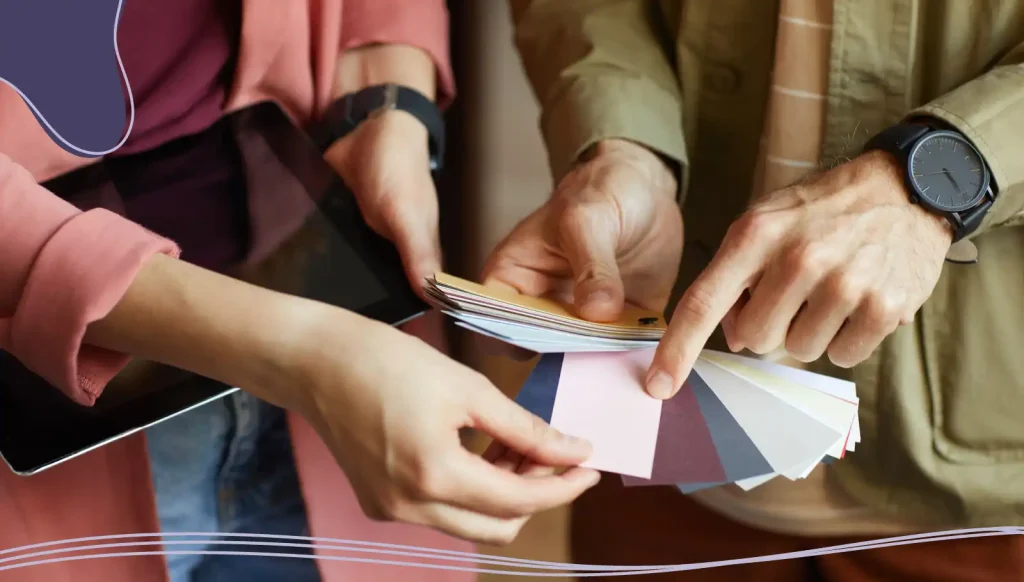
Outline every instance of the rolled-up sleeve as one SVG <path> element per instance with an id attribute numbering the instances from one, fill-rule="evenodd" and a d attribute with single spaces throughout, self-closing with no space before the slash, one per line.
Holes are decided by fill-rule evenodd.
<path id="1" fill-rule="evenodd" d="M 517 47 L 530 82 L 542 108 L 541 128 L 547 146 L 551 170 L 556 180 L 561 179 L 585 150 L 600 140 L 614 138 L 637 142 L 685 166 L 687 161 L 682 118 L 683 103 L 679 83 L 672 64 L 670 44 L 662 33 L 656 3 L 648 0 L 510 0 Z"/>
<path id="2" fill-rule="evenodd" d="M 975 237 L 993 228 L 1024 224 L 1024 118 L 1024 44 L 1020 44 L 990 71 L 960 86 L 954 90 L 911 112 L 912 117 L 924 115 L 938 118 L 958 129 L 973 143 L 985 158 L 992 172 L 992 177 L 999 189 L 999 195 L 981 225 L 971 236 Z"/>
<path id="3" fill-rule="evenodd" d="M 129 356 L 82 344 L 87 325 L 106 316 L 123 296 L 146 259 L 158 252 L 177 257 L 179 251 L 174 243 L 106 210 L 82 212 L 38 185 L 29 173 L 5 156 L 0 155 L 0 306 L 0 347 L 13 355 L 29 369 L 63 391 L 76 402 L 85 405 L 93 404 L 105 385 L 129 361 Z"/>

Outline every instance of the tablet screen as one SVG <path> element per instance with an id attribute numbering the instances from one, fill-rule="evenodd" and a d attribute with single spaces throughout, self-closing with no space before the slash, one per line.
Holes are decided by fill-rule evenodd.
<path id="1" fill-rule="evenodd" d="M 392 244 L 372 231 L 363 220 L 354 197 L 301 130 L 294 126 L 276 105 L 263 103 L 227 116 L 207 132 L 141 155 L 105 161 L 44 184 L 82 209 L 101 207 L 120 213 L 182 244 L 182 258 L 264 287 L 345 308 L 395 326 L 427 310 L 407 282 L 398 253 Z M 132 361 L 108 386 L 93 408 L 80 407 L 19 364 L 10 354 L 0 351 L 0 455 L 16 473 L 31 474 L 232 392 L 234 388 L 155 362 Z M 203 176 L 217 173 L 196 171 L 196 148 L 219 147 L 215 142 L 228 136 L 243 176 L 237 195 L 245 216 L 238 223 L 238 245 L 210 239 L 203 218 L 215 210 L 204 211 Z M 135 179 L 167 186 L 165 195 L 182 203 L 151 209 L 120 193 L 132 190 Z M 231 230 L 231 220 L 224 218 L 221 230 Z"/>

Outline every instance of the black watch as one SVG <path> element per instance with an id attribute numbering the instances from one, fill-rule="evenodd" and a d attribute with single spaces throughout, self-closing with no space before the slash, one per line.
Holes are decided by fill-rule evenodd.
<path id="1" fill-rule="evenodd" d="M 356 92 L 345 95 L 333 103 L 328 109 L 321 120 L 310 129 L 310 136 L 321 152 L 325 152 L 333 143 L 347 135 L 368 118 L 390 110 L 401 110 L 413 115 L 425 126 L 428 132 L 430 164 L 431 172 L 439 171 L 443 164 L 445 141 L 445 130 L 443 118 L 435 103 L 419 92 L 407 87 L 393 84 L 385 84 L 368 87 Z"/>
<path id="2" fill-rule="evenodd" d="M 900 123 L 883 131 L 867 142 L 865 150 L 883 150 L 897 157 L 905 172 L 905 184 L 913 202 L 948 220 L 954 228 L 954 243 L 969 235 L 978 227 L 993 204 L 997 193 L 989 168 L 980 152 L 960 132 L 927 123 Z"/>

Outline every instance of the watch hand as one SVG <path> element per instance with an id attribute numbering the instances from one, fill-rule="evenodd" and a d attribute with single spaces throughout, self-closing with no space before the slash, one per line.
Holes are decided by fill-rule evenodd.
<path id="1" fill-rule="evenodd" d="M 948 170 L 949 169 L 943 169 L 943 172 L 947 178 L 957 190 L 958 191 L 960 190 L 959 186 Z"/>

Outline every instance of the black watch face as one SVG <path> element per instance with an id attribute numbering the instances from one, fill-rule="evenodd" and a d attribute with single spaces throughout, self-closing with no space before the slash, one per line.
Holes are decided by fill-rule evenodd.
<path id="1" fill-rule="evenodd" d="M 953 212 L 966 210 L 975 206 L 985 194 L 989 183 L 988 170 L 979 152 L 964 138 L 954 132 L 938 131 L 927 135 L 915 145 L 910 154 L 909 163 L 910 178 L 917 192 L 925 203 L 941 211 Z"/>

